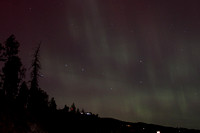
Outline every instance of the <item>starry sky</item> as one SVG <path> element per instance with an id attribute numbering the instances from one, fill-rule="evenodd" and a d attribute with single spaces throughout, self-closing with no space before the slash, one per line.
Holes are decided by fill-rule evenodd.
<path id="1" fill-rule="evenodd" d="M 41 41 L 42 43 L 40 57 L 42 66 L 40 82 L 41 88 L 47 92 L 50 96 L 55 98 L 59 108 L 63 108 L 66 103 L 69 107 L 74 102 L 76 106 L 86 111 L 90 111 L 102 117 L 111 117 L 126 121 L 137 122 L 143 122 L 176 127 L 199 128 L 200 118 L 198 117 L 200 112 L 200 17 L 199 0 L 0 0 L 0 42 L 3 43 L 12 33 L 20 43 L 20 56 L 24 65 L 27 69 L 27 74 L 26 81 L 29 79 L 30 64 L 34 50 Z"/>

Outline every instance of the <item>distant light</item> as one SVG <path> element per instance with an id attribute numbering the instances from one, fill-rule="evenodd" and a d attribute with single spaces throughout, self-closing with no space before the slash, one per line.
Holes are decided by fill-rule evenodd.
<path id="1" fill-rule="evenodd" d="M 91 115 L 91 113 L 87 112 L 86 115 Z"/>
<path id="2" fill-rule="evenodd" d="M 160 131 L 157 131 L 157 133 L 160 133 Z"/>
<path id="3" fill-rule="evenodd" d="M 128 124 L 128 125 L 125 126 L 130 127 L 132 126 Z"/>

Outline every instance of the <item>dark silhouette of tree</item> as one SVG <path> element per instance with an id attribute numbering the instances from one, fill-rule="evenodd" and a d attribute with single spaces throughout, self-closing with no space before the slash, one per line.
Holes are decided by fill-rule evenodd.
<path id="1" fill-rule="evenodd" d="M 5 64 L 3 68 L 3 92 L 9 100 L 10 99 L 15 99 L 17 95 L 20 81 L 21 81 L 23 73 L 22 70 L 22 64 L 20 59 L 17 55 L 19 50 L 18 51 L 19 45 L 18 41 L 15 40 L 15 36 L 13 35 L 12 35 L 6 40 L 5 45 L 5 50 L 3 54 L 4 61 L 5 59 Z"/>
<path id="2" fill-rule="evenodd" d="M 76 113 L 76 107 L 74 103 L 73 103 L 70 108 L 70 112 L 75 113 Z"/>
<path id="3" fill-rule="evenodd" d="M 39 45 L 36 50 L 33 56 L 34 59 L 33 60 L 31 65 L 32 69 L 31 76 L 32 80 L 31 78 L 31 88 L 29 89 L 34 90 L 39 90 L 38 80 L 40 76 L 39 74 L 40 72 L 41 67 L 39 58 L 40 44 Z"/>
<path id="4" fill-rule="evenodd" d="M 81 114 L 80 113 L 79 107 L 76 112 L 77 114 Z"/>
<path id="5" fill-rule="evenodd" d="M 49 97 L 47 93 L 43 90 L 39 88 L 38 92 L 37 90 L 36 93 L 35 103 L 37 103 L 35 105 L 37 106 L 33 106 L 36 108 L 34 108 L 36 112 L 37 111 L 44 112 L 48 110 L 48 99 Z"/>
<path id="6" fill-rule="evenodd" d="M 54 98 L 55 97 L 51 98 L 49 105 L 49 107 L 50 111 L 55 112 L 57 110 L 57 106 Z"/>
<path id="7" fill-rule="evenodd" d="M 4 54 L 4 50 L 5 50 L 4 46 L 0 43 L 0 62 L 4 62 L 5 61 Z M 0 92 L 2 88 L 2 85 L 3 81 L 2 80 L 3 76 L 1 70 L 0 73 Z"/>
<path id="8" fill-rule="evenodd" d="M 39 72 L 40 72 L 41 67 L 39 57 L 40 45 L 39 45 L 36 50 L 33 56 L 33 60 L 31 66 L 32 70 L 31 75 L 31 83 L 29 99 L 28 104 L 28 109 L 29 109 L 34 112 L 44 111 L 47 110 L 48 106 L 48 96 L 46 92 L 40 88 L 39 87 L 38 80 L 40 76 Z"/>
<path id="9" fill-rule="evenodd" d="M 25 109 L 27 106 L 29 92 L 26 82 L 23 82 L 21 86 L 20 85 L 19 93 L 17 97 L 17 101 L 19 108 Z"/>
<path id="10" fill-rule="evenodd" d="M 66 104 L 63 109 L 64 112 L 68 113 L 69 112 L 69 108 Z"/>
<path id="11" fill-rule="evenodd" d="M 0 73 L 0 104 L 1 106 L 4 100 L 4 96 L 5 96 L 4 92 L 2 88 L 3 82 L 3 75 L 1 70 Z M 3 45 L 0 43 L 0 62 L 4 62 L 5 61 L 3 55 L 5 49 Z"/>
<path id="12" fill-rule="evenodd" d="M 83 110 L 82 108 L 81 113 L 85 114 L 84 108 Z"/>
<path id="13" fill-rule="evenodd" d="M 4 46 L 0 43 L 0 61 L 5 61 L 4 56 L 4 50 L 5 50 Z"/>

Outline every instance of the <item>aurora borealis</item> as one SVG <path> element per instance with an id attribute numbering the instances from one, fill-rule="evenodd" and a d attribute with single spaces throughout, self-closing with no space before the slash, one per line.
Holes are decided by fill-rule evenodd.
<path id="1" fill-rule="evenodd" d="M 0 42 L 3 43 L 12 33 L 20 43 L 20 56 L 24 65 L 27 69 L 27 82 L 29 77 L 29 68 L 32 54 L 38 43 L 42 42 L 40 57 L 42 66 L 40 84 L 41 88 L 45 90 L 50 96 L 55 98 L 59 108 L 63 108 L 66 103 L 69 107 L 74 102 L 80 109 L 84 108 L 86 111 L 90 111 L 102 117 L 111 117 L 126 121 L 137 122 L 143 122 L 176 127 L 199 128 L 200 118 L 198 117 L 200 112 L 200 9 L 198 0 L 128 0 L 19 0 L 0 0 Z"/>

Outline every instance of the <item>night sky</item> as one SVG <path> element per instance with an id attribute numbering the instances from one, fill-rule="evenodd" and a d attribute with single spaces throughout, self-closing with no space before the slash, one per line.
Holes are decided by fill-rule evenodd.
<path id="1" fill-rule="evenodd" d="M 76 106 L 87 111 L 97 114 L 101 117 L 111 117 L 126 121 L 137 122 L 144 122 L 176 127 L 199 128 L 200 118 L 200 27 L 200 0 L 0 0 L 0 42 L 3 43 L 12 33 L 20 43 L 20 56 L 24 65 L 27 69 L 27 82 L 30 76 L 29 71 L 33 53 L 38 44 L 42 42 L 40 54 L 42 68 L 41 72 L 40 85 L 50 96 L 55 98 L 59 108 L 63 108 L 66 103 L 69 107 L 74 102 Z"/>

